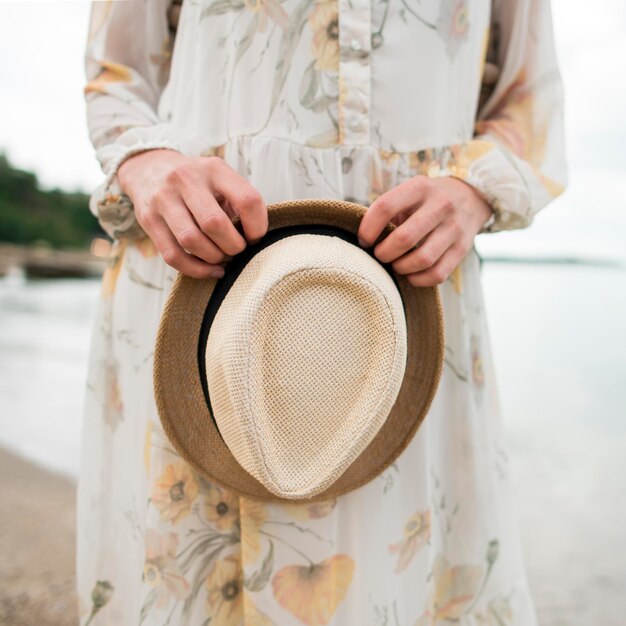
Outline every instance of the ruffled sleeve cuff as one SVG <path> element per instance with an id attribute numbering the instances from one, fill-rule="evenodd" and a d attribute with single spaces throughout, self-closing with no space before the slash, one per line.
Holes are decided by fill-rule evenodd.
<path id="1" fill-rule="evenodd" d="M 174 150 L 188 156 L 200 154 L 203 145 L 199 137 L 185 137 L 176 132 L 172 124 L 162 123 L 148 126 L 133 127 L 120 134 L 114 142 L 105 144 L 98 148 L 96 154 L 105 174 L 104 180 L 92 191 L 89 201 L 89 208 L 107 234 L 114 239 L 125 238 L 140 238 L 146 234 L 137 221 L 131 200 L 121 189 L 117 176 L 118 169 L 126 159 L 138 153 L 154 149 L 167 149 Z"/>
<path id="2" fill-rule="evenodd" d="M 500 146 L 496 140 L 481 138 L 469 141 L 461 147 L 456 159 L 450 168 L 450 175 L 458 178 L 473 186 L 485 199 L 490 205 L 494 213 L 493 218 L 480 232 L 490 233 L 529 227 L 536 213 L 564 190 L 564 186 L 541 173 L 526 161 L 517 157 L 509 150 Z"/>

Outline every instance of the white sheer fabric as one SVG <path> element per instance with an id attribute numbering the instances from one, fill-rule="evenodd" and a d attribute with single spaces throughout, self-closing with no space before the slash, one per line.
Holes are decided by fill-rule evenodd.
<path id="1" fill-rule="evenodd" d="M 540 0 L 475 1 L 455 0 L 283 0 L 185 0 L 179 17 L 169 0 L 93 2 L 86 52 L 87 127 L 105 176 L 91 196 L 90 208 L 116 241 L 104 279 L 90 355 L 78 503 L 77 566 L 81 624 L 341 626 L 479 625 L 536 625 L 510 496 L 506 448 L 480 280 L 480 259 L 473 248 L 440 288 L 446 320 L 446 360 L 442 380 L 432 407 L 414 439 L 392 467 L 370 483 L 336 500 L 310 505 L 264 504 L 238 497 L 197 476 L 174 451 L 160 427 L 152 392 L 152 347 L 161 312 L 176 272 L 165 264 L 134 218 L 132 203 L 120 190 L 115 174 L 123 159 L 139 151 L 165 146 L 190 155 L 218 155 L 249 180 L 269 203 L 289 198 L 334 197 L 370 204 L 377 196 L 414 174 L 460 177 L 478 188 L 492 204 L 497 218 L 488 232 L 525 227 L 566 185 L 562 122 L 562 89 L 554 52 L 549 4 Z"/>

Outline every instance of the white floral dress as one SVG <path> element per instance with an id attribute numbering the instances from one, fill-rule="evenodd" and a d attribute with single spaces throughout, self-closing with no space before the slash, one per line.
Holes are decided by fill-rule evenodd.
<path id="1" fill-rule="evenodd" d="M 135 220 L 132 205 L 117 183 L 116 168 L 132 153 L 165 146 L 188 155 L 218 155 L 249 180 L 268 203 L 293 198 L 342 198 L 368 205 L 379 195 L 415 174 L 459 177 L 480 190 L 494 208 L 496 221 L 485 233 L 525 227 L 565 187 L 561 83 L 555 55 L 549 3 L 534 0 L 376 0 L 184 0 L 125 0 L 93 3 L 86 49 L 87 126 L 105 177 L 92 194 L 89 207 L 115 241 L 104 277 L 89 361 L 78 499 L 77 574 L 81 624 L 127 626 L 315 626 L 536 625 L 510 493 L 506 446 L 480 280 L 481 260 L 474 247 L 440 288 L 445 313 L 446 353 L 443 375 L 432 408 L 411 443 L 392 466 L 369 483 L 337 499 L 311 504 L 269 504 L 239 497 L 196 474 L 176 453 L 161 428 L 153 397 L 152 354 L 159 317 L 175 276 Z"/>

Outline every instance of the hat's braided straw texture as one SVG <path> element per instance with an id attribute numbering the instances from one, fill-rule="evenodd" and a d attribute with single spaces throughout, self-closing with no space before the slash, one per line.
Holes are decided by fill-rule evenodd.
<path id="1" fill-rule="evenodd" d="M 283 497 L 306 497 L 318 493 L 334 482 L 369 443 L 384 422 L 401 386 L 406 360 L 406 325 L 401 298 L 389 274 L 365 251 L 337 237 L 303 234 L 282 239 L 261 251 L 246 266 L 222 302 L 211 327 L 206 348 L 207 377 L 214 414 L 223 438 L 240 464 L 271 491 Z"/>

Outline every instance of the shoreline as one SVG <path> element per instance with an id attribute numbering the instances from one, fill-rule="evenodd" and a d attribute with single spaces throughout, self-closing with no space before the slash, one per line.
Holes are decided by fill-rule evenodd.
<path id="1" fill-rule="evenodd" d="M 75 508 L 76 483 L 64 475 L 59 474 L 0 446 L 0 474 L 5 477 L 0 485 L 0 623 L 15 626 L 63 626 L 78 624 L 78 616 L 75 586 Z"/>
<path id="2" fill-rule="evenodd" d="M 102 275 L 106 265 L 106 256 L 95 256 L 92 250 L 86 249 L 55 249 L 43 243 L 27 245 L 0 241 L 0 276 L 10 276 L 16 272 L 21 273 L 31 278 L 96 278 Z M 105 246 L 108 252 L 109 246 L 108 241 Z"/>

